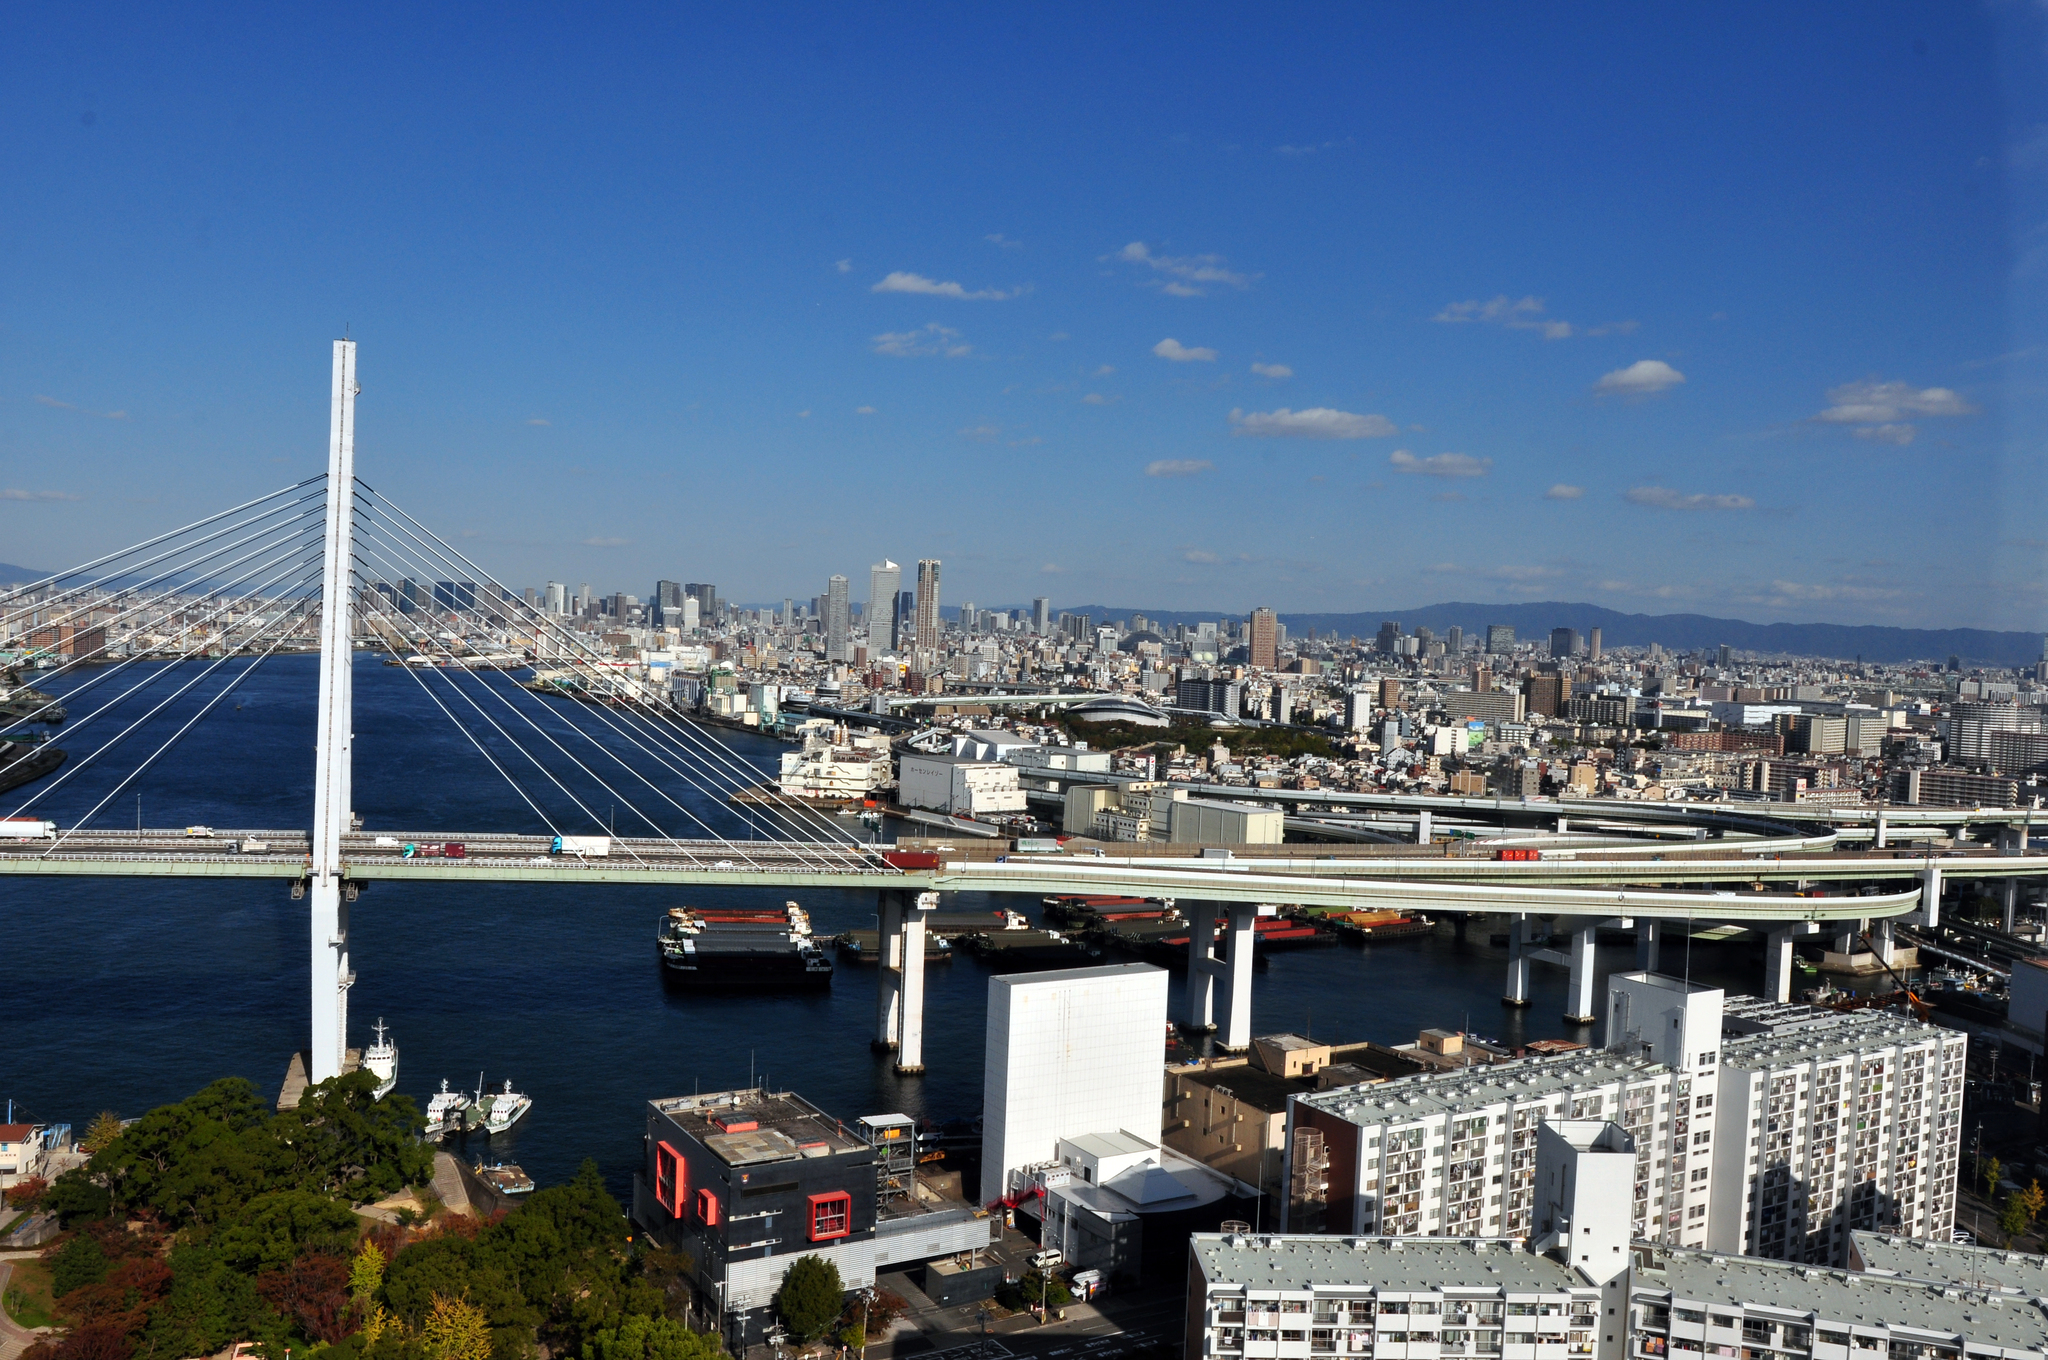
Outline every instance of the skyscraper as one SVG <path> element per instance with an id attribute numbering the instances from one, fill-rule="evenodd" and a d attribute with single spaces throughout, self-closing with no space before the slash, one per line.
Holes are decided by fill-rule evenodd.
<path id="1" fill-rule="evenodd" d="M 1486 631 L 1486 652 L 1490 655 L 1510 655 L 1514 653 L 1515 635 L 1513 626 L 1489 624 Z"/>
<path id="2" fill-rule="evenodd" d="M 1249 652 L 1250 662 L 1253 667 L 1271 670 L 1277 668 L 1276 616 L 1270 608 L 1261 607 L 1251 612 L 1249 629 Z"/>
<path id="3" fill-rule="evenodd" d="M 1381 621 L 1374 648 L 1382 655 L 1393 655 L 1396 649 L 1396 644 L 1401 635 L 1400 625 L 1393 621 Z"/>
<path id="4" fill-rule="evenodd" d="M 1551 629 L 1550 640 L 1550 655 L 1552 659 L 1571 659 L 1577 654 L 1579 638 L 1576 630 L 1566 627 L 1560 627 Z"/>
<path id="5" fill-rule="evenodd" d="M 567 597 L 566 588 L 563 583 L 550 581 L 545 585 L 545 611 L 553 616 L 567 613 Z"/>
<path id="6" fill-rule="evenodd" d="M 1033 602 L 1032 611 L 1032 630 L 1035 635 L 1042 637 L 1048 635 L 1051 619 L 1050 602 L 1048 597 L 1036 597 Z M 2048 644 L 2044 644 L 2044 653 L 2048 653 Z"/>
<path id="7" fill-rule="evenodd" d="M 1446 650 L 1449 655 L 1456 656 L 1462 653 L 1464 637 L 1462 627 L 1458 626 L 1452 626 L 1447 630 L 1446 639 Z"/>
<path id="8" fill-rule="evenodd" d="M 1598 661 L 1602 654 L 1602 630 L 1598 627 L 1594 627 L 1589 630 L 1588 636 L 1587 655 L 1589 661 Z"/>
<path id="9" fill-rule="evenodd" d="M 680 619 L 679 613 L 683 596 L 681 584 L 672 581 L 658 580 L 652 602 L 650 622 L 655 627 L 679 627 Z"/>
<path id="10" fill-rule="evenodd" d="M 871 566 L 869 592 L 866 609 L 867 643 L 871 659 L 898 648 L 896 597 L 899 591 L 901 570 L 898 564 L 887 558 Z"/>
<path id="11" fill-rule="evenodd" d="M 825 601 L 825 628 L 826 646 L 825 659 L 829 662 L 844 662 L 850 659 L 848 584 L 847 577 L 835 574 L 829 578 Z"/>
<path id="12" fill-rule="evenodd" d="M 932 652 L 938 650 L 942 633 L 939 590 L 940 561 L 936 559 L 920 559 L 917 569 L 915 644 L 918 652 Z"/>

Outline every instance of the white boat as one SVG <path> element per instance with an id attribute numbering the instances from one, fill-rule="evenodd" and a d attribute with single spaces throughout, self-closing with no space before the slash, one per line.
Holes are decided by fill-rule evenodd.
<path id="1" fill-rule="evenodd" d="M 524 1094 L 515 1092 L 509 1079 L 505 1081 L 503 1091 L 484 1094 L 480 1075 L 479 1085 L 475 1098 L 462 1118 L 465 1131 L 480 1129 L 487 1136 L 506 1131 L 532 1108 L 532 1099 Z"/>
<path id="2" fill-rule="evenodd" d="M 361 1068 L 377 1077 L 379 1083 L 372 1098 L 381 1099 L 394 1089 L 397 1081 L 398 1048 L 390 1039 L 381 1015 L 374 1026 L 376 1038 L 374 1043 L 362 1051 L 360 1063 Z"/>
<path id="3" fill-rule="evenodd" d="M 427 1107 L 425 1135 L 430 1138 L 439 1137 L 462 1130 L 465 1126 L 465 1116 L 472 1106 L 471 1097 L 466 1093 L 451 1090 L 448 1080 L 444 1078 L 439 1092 L 431 1097 Z"/>

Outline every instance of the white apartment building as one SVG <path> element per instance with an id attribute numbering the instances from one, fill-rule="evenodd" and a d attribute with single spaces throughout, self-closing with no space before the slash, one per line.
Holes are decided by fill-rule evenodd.
<path id="1" fill-rule="evenodd" d="M 1715 1146 L 1712 1246 L 1720 1250 L 1828 1265 L 1847 1261 L 1850 1232 L 1861 1228 L 1913 1238 L 1945 1240 L 1953 1226 L 1967 1035 L 1878 1011 L 1840 1014 L 1743 998 L 1729 1004 L 1718 1097 L 1723 1136 Z"/>
<path id="2" fill-rule="evenodd" d="M 1630 1234 L 1635 1239 L 1704 1247 L 1708 1239 L 1722 991 L 1637 972 L 1610 978 L 1610 1032 L 1629 1038 L 1629 1049 L 1560 1058 L 1536 1058 L 1299 1095 L 1290 1099 L 1286 1147 L 1289 1193 L 1281 1220 L 1284 1230 L 1397 1236 L 1526 1237 L 1534 1235 L 1538 1131 L 1546 1120 L 1611 1120 L 1631 1137 L 1634 1157 Z"/>

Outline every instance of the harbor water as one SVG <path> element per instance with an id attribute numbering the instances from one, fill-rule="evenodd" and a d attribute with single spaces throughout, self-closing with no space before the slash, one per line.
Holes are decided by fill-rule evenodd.
<path id="1" fill-rule="evenodd" d="M 522 1124 L 488 1144 L 473 1137 L 466 1155 L 517 1161 L 542 1185 L 563 1181 L 589 1156 L 621 1194 L 637 1165 L 646 1099 L 760 1082 L 798 1091 L 840 1119 L 897 1111 L 935 1119 L 973 1119 L 980 1111 L 989 968 L 965 955 L 927 971 L 925 1073 L 904 1078 L 873 1049 L 875 970 L 841 961 L 830 990 L 802 994 L 690 993 L 665 985 L 654 942 L 658 916 L 675 904 L 780 906 L 785 891 L 568 886 L 373 883 L 351 910 L 350 1045 L 367 1044 L 374 1019 L 385 1017 L 401 1050 L 398 1089 L 423 1106 L 445 1077 L 455 1087 L 512 1083 L 536 1102 Z M 290 1054 L 308 1041 L 306 909 L 279 880 L 0 878 L 0 989 L 14 1016 L 0 1061 L 0 1097 L 15 1100 L 17 1118 L 85 1124 L 103 1108 L 128 1117 L 233 1074 L 275 1097 Z M 1507 954 L 1477 922 L 1462 942 L 1449 930 L 1368 947 L 1340 945 L 1273 954 L 1253 976 L 1254 1033 L 1294 1030 L 1332 1041 L 1410 1042 L 1425 1027 L 1455 1028 L 1508 1041 L 1599 1036 L 1564 1021 L 1565 973 L 1537 964 L 1528 1009 L 1501 1006 Z M 137 781 L 107 801 L 90 825 L 301 828 L 311 820 L 313 657 L 270 660 Z M 543 833 L 533 810 L 433 703 L 418 676 L 361 655 L 356 668 L 354 802 L 367 830 Z M 92 762 L 105 720 L 58 736 L 78 772 L 28 809 L 68 828 L 103 798 L 159 741 L 149 729 Z M 1763 970 L 1756 945 L 1667 942 L 1664 966 L 1737 993 L 1757 990 Z M 571 786 L 591 815 L 571 826 L 566 794 L 541 802 L 563 831 L 650 834 L 600 789 Z M 799 895 L 820 936 L 875 924 L 874 893 L 821 891 Z M 711 735 L 765 778 L 786 746 L 752 734 L 718 731 Z M 1037 902 L 966 896 L 945 902 L 947 912 L 1017 906 L 1040 920 Z M 677 800 L 715 826 L 745 829 L 713 800 L 694 793 Z M 1600 971 L 1634 966 L 1632 946 L 1601 946 Z M 0 797 L 9 814 L 45 783 Z M 670 834 L 698 835 L 678 812 Z"/>

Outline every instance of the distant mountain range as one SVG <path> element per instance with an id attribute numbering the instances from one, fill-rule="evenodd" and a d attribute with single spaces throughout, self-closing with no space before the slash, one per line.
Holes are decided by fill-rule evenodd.
<path id="1" fill-rule="evenodd" d="M 1693 614 L 1628 614 L 1586 603 L 1558 602 L 1491 604 L 1448 602 L 1414 608 L 1352 613 L 1280 613 L 1291 637 L 1303 637 L 1312 629 L 1319 636 L 1370 638 L 1384 620 L 1398 623 L 1406 633 L 1427 625 L 1441 639 L 1452 626 L 1464 628 L 1466 639 L 1483 641 L 1488 624 L 1511 626 L 1520 640 L 1545 640 L 1553 627 L 1571 627 L 1583 635 L 1598 626 L 1604 647 L 1645 646 L 1653 642 L 1673 651 L 1703 650 L 1726 644 L 1739 651 L 1892 663 L 1919 660 L 1943 662 L 1953 654 L 1968 664 L 2005 667 L 2030 665 L 2043 658 L 2043 634 L 1972 629 L 1917 629 L 1870 625 L 1854 626 L 1819 623 L 1761 623 Z M 1062 612 L 1089 614 L 1097 620 L 1128 619 L 1141 612 L 1150 621 L 1171 625 L 1245 616 L 1241 613 L 1156 610 L 1070 604 Z"/>
<path id="2" fill-rule="evenodd" d="M 35 570 L 6 563 L 0 563 L 0 585 L 19 585 L 40 580 L 50 575 L 50 572 Z"/>

